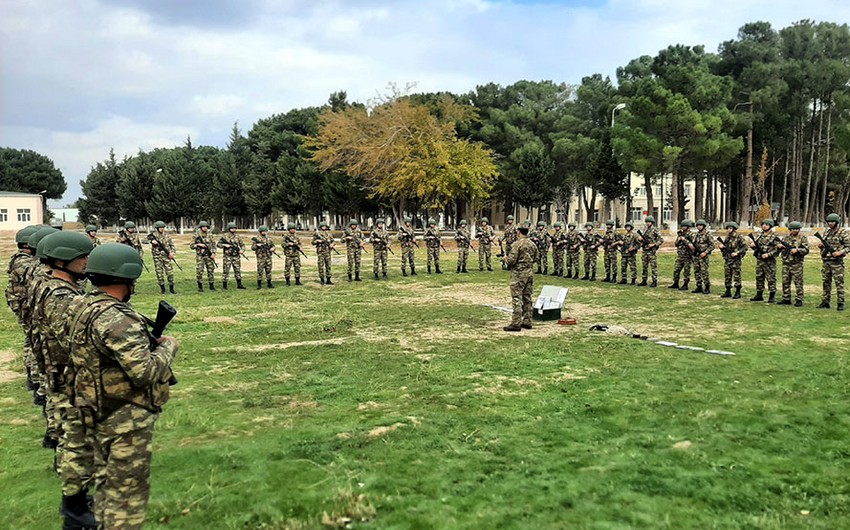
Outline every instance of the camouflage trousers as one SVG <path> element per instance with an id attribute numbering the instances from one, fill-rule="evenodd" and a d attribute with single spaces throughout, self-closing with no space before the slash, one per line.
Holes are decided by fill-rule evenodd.
<path id="1" fill-rule="evenodd" d="M 262 280 L 271 281 L 272 279 L 272 270 L 273 264 L 272 255 L 269 253 L 256 253 L 257 267 L 257 281 L 264 281 Z"/>
<path id="2" fill-rule="evenodd" d="M 677 256 L 674 267 L 673 278 L 674 283 L 678 283 L 681 274 L 684 283 L 688 283 L 690 281 L 691 271 L 691 267 L 694 259 L 689 255 L 684 256 L 678 255 Z"/>
<path id="3" fill-rule="evenodd" d="M 91 418 L 85 416 L 86 412 L 82 409 L 72 406 L 66 395 L 62 392 L 63 399 L 57 402 L 57 414 L 62 426 L 62 435 L 59 440 L 59 445 L 57 449 L 59 472 L 62 482 L 62 489 L 63 495 L 73 495 L 83 490 L 89 490 L 95 477 L 95 448 L 96 444 Z"/>
<path id="4" fill-rule="evenodd" d="M 290 275 L 293 268 L 294 270 L 294 274 L 296 278 L 300 278 L 301 274 L 301 264 L 300 255 L 301 254 L 297 253 L 293 255 L 287 254 L 285 256 L 285 266 L 284 275 L 286 279 L 290 279 Z"/>
<path id="5" fill-rule="evenodd" d="M 426 248 L 427 258 L 427 266 L 430 272 L 430 270 L 433 262 L 435 268 L 439 268 L 440 264 L 440 246 L 434 247 L 430 246 Z"/>
<path id="6" fill-rule="evenodd" d="M 794 283 L 796 294 L 795 300 L 802 302 L 804 297 L 804 261 L 789 262 L 783 261 L 782 268 L 782 300 L 791 301 L 791 284 Z"/>
<path id="7" fill-rule="evenodd" d="M 359 247 L 347 247 L 347 259 L 348 267 L 347 271 L 349 276 L 353 274 L 360 275 L 361 265 L 362 249 Z"/>
<path id="8" fill-rule="evenodd" d="M 479 270 L 492 270 L 492 243 L 483 243 L 479 241 L 478 253 L 479 265 Z"/>
<path id="9" fill-rule="evenodd" d="M 167 278 L 169 284 L 173 284 L 174 282 L 173 266 L 167 255 L 160 253 L 153 253 L 153 261 L 158 283 L 161 285 L 165 284 L 165 279 Z"/>
<path id="10" fill-rule="evenodd" d="M 401 247 L 401 268 L 403 273 L 407 273 L 408 264 L 412 273 L 415 271 L 415 265 L 414 261 L 415 253 L 415 248 L 413 244 L 405 244 L 403 243 Z"/>
<path id="11" fill-rule="evenodd" d="M 845 295 L 844 282 L 845 268 L 843 260 L 824 260 L 822 268 L 823 288 L 822 303 L 830 304 L 832 284 L 834 282 L 835 285 L 837 304 L 845 304 Z"/>
<path id="12" fill-rule="evenodd" d="M 766 260 L 756 259 L 756 287 L 757 291 L 763 291 L 767 282 L 768 292 L 775 293 L 777 289 L 776 273 L 777 266 L 775 257 Z"/>
<path id="13" fill-rule="evenodd" d="M 123 405 L 106 418 L 95 423 L 96 450 L 95 455 L 97 470 L 96 478 L 95 515 L 101 529 L 141 530 L 145 519 L 150 491 L 150 470 L 152 455 L 153 427 L 159 415 L 133 405 Z"/>
<path id="14" fill-rule="evenodd" d="M 537 264 L 538 270 L 542 270 L 544 274 L 548 273 L 548 250 L 538 249 L 538 257 Z"/>
<path id="15" fill-rule="evenodd" d="M 564 253 L 562 249 L 553 249 L 553 273 L 558 276 L 563 276 L 564 272 Z"/>
<path id="16" fill-rule="evenodd" d="M 241 268 L 241 255 L 231 256 L 225 254 L 223 257 L 223 281 L 227 282 L 231 268 L 232 268 L 234 277 L 237 281 L 242 279 Z"/>
<path id="17" fill-rule="evenodd" d="M 653 250 L 648 251 L 644 251 L 642 255 L 642 280 L 645 281 L 651 276 L 651 282 L 657 282 L 658 273 L 657 264 L 657 251 Z"/>
<path id="18" fill-rule="evenodd" d="M 511 275 L 510 288 L 513 312 L 510 326 L 518 326 L 522 324 L 531 324 L 533 312 L 532 300 L 531 300 L 533 288 L 533 275 L 531 270 L 521 272 L 517 271 L 513 271 Z"/>
<path id="19" fill-rule="evenodd" d="M 585 275 L 589 275 L 591 277 L 595 277 L 597 272 L 597 265 L 598 253 L 591 251 L 586 251 L 584 255 L 584 263 Z M 576 264 L 576 270 L 578 267 Z"/>
<path id="20" fill-rule="evenodd" d="M 724 284 L 725 288 L 730 289 L 734 286 L 737 289 L 742 286 L 741 274 L 742 270 L 742 258 L 724 258 L 724 274 L 725 280 Z"/>
<path id="21" fill-rule="evenodd" d="M 469 247 L 464 247 L 458 246 L 458 256 L 457 269 L 459 273 L 462 270 L 466 270 L 469 253 Z"/>
<path id="22" fill-rule="evenodd" d="M 380 271 L 385 275 L 387 271 L 388 255 L 388 249 L 373 249 L 373 272 L 376 276 Z"/>
<path id="23" fill-rule="evenodd" d="M 614 251 L 606 251 L 603 257 L 603 261 L 606 277 L 612 278 L 616 278 L 618 274 L 617 265 L 617 253 Z M 625 278 L 625 274 L 623 274 L 623 278 Z"/>
<path id="24" fill-rule="evenodd" d="M 637 256 L 635 252 L 631 254 L 623 254 L 621 260 L 621 281 L 627 280 L 627 276 L 630 268 L 631 274 L 628 278 L 632 280 L 632 281 L 636 280 L 637 274 Z"/>
<path id="25" fill-rule="evenodd" d="M 710 259 L 708 255 L 704 257 L 695 256 L 693 259 L 694 271 L 694 277 L 697 284 L 704 287 L 710 287 Z"/>
<path id="26" fill-rule="evenodd" d="M 317 247 L 317 263 L 320 279 L 329 279 L 331 276 L 331 250 L 328 248 L 323 248 Z"/>
<path id="27" fill-rule="evenodd" d="M 196 253 L 196 276 L 197 282 L 202 283 L 204 279 L 204 273 L 206 270 L 207 278 L 209 283 L 214 283 L 215 279 L 215 261 L 212 257 L 197 255 Z"/>
<path id="28" fill-rule="evenodd" d="M 566 263 L 565 263 L 567 275 L 574 271 L 575 272 L 574 276 L 578 276 L 580 271 L 581 255 L 579 249 L 574 251 L 567 251 L 566 254 Z"/>

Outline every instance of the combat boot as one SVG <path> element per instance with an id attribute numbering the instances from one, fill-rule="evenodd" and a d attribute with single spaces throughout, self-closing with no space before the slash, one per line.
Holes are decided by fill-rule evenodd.
<path id="1" fill-rule="evenodd" d="M 702 285 L 698 283 L 697 284 L 696 288 L 692 291 L 690 292 L 694 293 L 699 294 L 703 292 Z"/>
<path id="2" fill-rule="evenodd" d="M 242 283 L 242 279 L 238 279 L 236 280 L 237 284 L 237 289 L 242 289 L 242 290 L 246 289 Z"/>
<path id="3" fill-rule="evenodd" d="M 680 288 L 679 286 L 679 290 L 682 291 L 688 291 L 689 289 L 689 280 L 686 280 Z"/>
<path id="4" fill-rule="evenodd" d="M 403 277 L 407 277 L 408 275 L 406 271 L 404 270 L 402 270 L 402 275 Z"/>
<path id="5" fill-rule="evenodd" d="M 330 276 L 328 276 L 325 283 L 328 285 L 333 285 L 333 283 Z"/>
<path id="6" fill-rule="evenodd" d="M 258 279 L 257 282 L 257 290 L 260 290 L 262 287 L 262 280 Z"/>
<path id="7" fill-rule="evenodd" d="M 837 304 L 837 311 L 844 311 L 845 309 L 845 305 L 843 302 Z"/>
<path id="8" fill-rule="evenodd" d="M 725 290 L 725 292 L 719 297 L 724 298 L 732 298 L 731 287 L 727 287 Z"/>
<path id="9" fill-rule="evenodd" d="M 93 530 L 97 528 L 97 523 L 94 515 L 87 501 L 87 490 L 83 490 L 71 496 L 63 496 L 59 514 L 64 515 L 63 530 Z"/>
<path id="10" fill-rule="evenodd" d="M 426 270 L 427 268 L 427 274 L 431 274 L 432 270 L 431 272 L 431 265 L 429 265 L 431 264 L 427 265 Z"/>
<path id="11" fill-rule="evenodd" d="M 439 265 L 435 265 L 435 270 L 436 274 L 442 274 L 442 270 L 441 272 Z"/>
<path id="12" fill-rule="evenodd" d="M 295 279 L 295 285 L 297 286 L 301 286 L 303 285 L 301 281 L 300 280 L 300 276 L 296 276 Z"/>
<path id="13" fill-rule="evenodd" d="M 169 292 L 172 294 L 176 294 L 175 290 L 174 285 L 175 284 L 171 283 L 169 285 Z"/>
<path id="14" fill-rule="evenodd" d="M 801 300 L 796 300 L 794 304 L 795 307 L 802 307 L 803 305 L 803 301 Z"/>
<path id="15" fill-rule="evenodd" d="M 216 290 L 214 284 L 215 283 L 211 281 L 210 283 L 209 281 L 209 289 L 210 291 L 214 291 Z"/>
<path id="16" fill-rule="evenodd" d="M 755 296 L 749 299 L 749 301 L 754 302 L 760 301 L 764 301 L 763 295 L 763 291 L 759 290 L 758 290 Z"/>
<path id="17" fill-rule="evenodd" d="M 225 290 L 229 289 L 228 288 L 228 282 L 227 280 L 223 280 L 222 283 L 222 288 Z"/>
<path id="18" fill-rule="evenodd" d="M 610 277 L 610 273 L 607 273 L 605 279 L 601 280 L 602 283 L 610 283 L 611 279 Z"/>
<path id="19" fill-rule="evenodd" d="M 792 305 L 792 303 L 790 299 L 783 299 L 778 302 L 777 301 L 777 305 Z"/>
<path id="20" fill-rule="evenodd" d="M 830 307 L 830 303 L 825 301 L 820 303 L 817 307 L 819 309 L 829 309 Z"/>
<path id="21" fill-rule="evenodd" d="M 542 270 L 541 267 L 538 266 L 536 273 L 537 274 L 542 274 Z"/>
<path id="22" fill-rule="evenodd" d="M 519 326 L 523 329 L 531 329 L 533 328 L 532 324 L 522 324 Z"/>
<path id="23" fill-rule="evenodd" d="M 629 282 L 628 281 L 625 277 L 618 282 L 617 283 L 621 285 L 625 285 Z"/>
<path id="24" fill-rule="evenodd" d="M 634 279 L 631 279 L 631 285 L 634 286 L 636 285 L 636 278 L 632 278 Z"/>
<path id="25" fill-rule="evenodd" d="M 352 275 L 353 274 L 349 273 L 347 275 L 347 281 L 350 282 L 352 281 Z"/>
<path id="26" fill-rule="evenodd" d="M 459 264 L 457 267 L 456 273 L 459 274 L 461 272 L 461 268 Z"/>
<path id="27" fill-rule="evenodd" d="M 493 272 L 493 271 L 492 267 L 487 267 L 487 269 L 485 269 L 489 272 Z"/>
<path id="28" fill-rule="evenodd" d="M 286 286 L 291 286 L 291 282 L 290 277 L 285 277 L 285 280 Z"/>
<path id="29" fill-rule="evenodd" d="M 597 280 L 596 275 L 596 273 L 594 272 L 589 279 L 589 281 L 595 282 Z"/>
<path id="30" fill-rule="evenodd" d="M 166 294 L 165 285 L 166 284 L 160 283 L 159 285 L 161 292 L 161 294 Z"/>
<path id="31" fill-rule="evenodd" d="M 201 282 L 197 282 L 198 290 L 198 292 L 203 292 L 203 283 Z"/>
<path id="32" fill-rule="evenodd" d="M 382 275 L 383 279 L 386 280 L 388 279 L 387 273 L 385 272 L 383 272 Z M 466 272 L 465 270 L 462 272 Z"/>
<path id="33" fill-rule="evenodd" d="M 517 332 L 521 331 L 522 328 L 520 326 L 510 325 L 509 326 L 503 327 L 503 330 L 507 332 Z"/>
<path id="34" fill-rule="evenodd" d="M 769 292 L 769 297 L 767 301 L 767 303 L 774 303 L 775 301 L 775 297 L 776 293 L 774 292 Z"/>
<path id="35" fill-rule="evenodd" d="M 636 284 L 639 286 L 644 286 L 644 287 L 648 286 L 648 283 L 646 278 L 643 278 L 640 283 Z"/>
<path id="36" fill-rule="evenodd" d="M 617 284 L 617 276 L 615 273 L 611 278 L 610 283 Z"/>
<path id="37" fill-rule="evenodd" d="M 703 293 L 701 294 L 706 294 L 706 295 L 710 294 L 710 284 L 706 284 L 703 289 Z"/>
<path id="38" fill-rule="evenodd" d="M 740 299 L 741 297 L 741 289 L 740 287 L 736 287 L 735 290 L 735 292 L 732 298 L 735 299 Z"/>
<path id="39" fill-rule="evenodd" d="M 672 284 L 667 287 L 670 289 L 678 289 L 680 288 L 678 280 L 674 280 Z"/>
<path id="40" fill-rule="evenodd" d="M 415 267 L 411 265 L 411 276 L 416 275 Z"/>
<path id="41" fill-rule="evenodd" d="M 649 285 L 650 288 L 656 288 L 657 286 L 657 280 L 652 280 L 650 284 Z"/>
<path id="42" fill-rule="evenodd" d="M 267 282 L 267 288 L 272 289 L 274 288 L 274 286 L 271 279 L 268 279 Z"/>
<path id="43" fill-rule="evenodd" d="M 461 273 L 468 273 L 468 272 L 465 266 L 461 268 Z"/>
<path id="44" fill-rule="evenodd" d="M 589 273 L 586 271 L 584 276 L 580 279 L 583 280 L 589 280 Z"/>
<path id="45" fill-rule="evenodd" d="M 355 276 L 354 281 L 359 282 L 361 281 L 360 275 L 359 273 L 355 273 Z"/>
<path id="46" fill-rule="evenodd" d="M 325 285 L 326 281 L 325 282 L 325 278 L 320 276 L 320 283 L 321 285 Z"/>
<path id="47" fill-rule="evenodd" d="M 375 280 L 379 280 L 380 278 L 379 279 L 379 275 L 376 271 L 374 274 L 374 278 Z"/>

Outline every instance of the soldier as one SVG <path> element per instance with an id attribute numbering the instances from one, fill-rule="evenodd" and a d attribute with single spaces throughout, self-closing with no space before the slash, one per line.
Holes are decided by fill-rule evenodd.
<path id="1" fill-rule="evenodd" d="M 62 485 L 62 501 L 60 512 L 65 518 L 64 528 L 96 528 L 95 518 L 87 502 L 87 494 L 95 473 L 94 456 L 94 440 L 91 432 L 85 429 L 85 421 L 80 410 L 70 404 L 65 370 L 70 363 L 70 346 L 64 328 L 68 309 L 73 299 L 84 294 L 81 284 L 89 254 L 94 247 L 89 237 L 80 233 L 59 231 L 51 234 L 43 239 L 44 254 L 51 271 L 50 276 L 41 282 L 33 298 L 33 332 L 39 344 L 37 360 L 46 375 L 47 398 L 52 406 L 58 439 L 57 458 Z"/>
<path id="2" fill-rule="evenodd" d="M 496 236 L 493 228 L 489 225 L 489 221 L 487 217 L 480 218 L 480 225 L 477 231 L 476 236 L 479 242 L 478 254 L 479 256 L 479 271 L 484 271 L 486 265 L 486 271 L 493 272 L 491 261 L 492 251 L 492 246 Z"/>
<path id="3" fill-rule="evenodd" d="M 742 235 L 737 234 L 738 224 L 734 222 L 726 222 L 727 236 L 725 241 L 718 239 L 724 259 L 725 293 L 720 298 L 730 298 L 739 299 L 741 288 L 741 267 L 743 258 L 747 250 L 747 246 Z M 731 289 L 734 283 L 735 295 L 731 295 Z"/>
<path id="4" fill-rule="evenodd" d="M 384 279 L 387 279 L 387 270 L 388 250 L 390 243 L 389 234 L 385 228 L 383 219 L 379 217 L 376 221 L 376 227 L 370 234 L 370 241 L 373 245 L 373 271 L 375 279 L 379 280 L 379 264 Z"/>
<path id="5" fill-rule="evenodd" d="M 198 286 L 198 292 L 203 292 L 203 286 L 204 270 L 206 270 L 209 288 L 210 291 L 215 291 L 215 280 L 214 273 L 216 265 L 215 256 L 216 244 L 210 232 L 210 224 L 206 221 L 201 221 L 195 234 L 193 241 L 190 246 L 196 253 L 196 278 Z"/>
<path id="6" fill-rule="evenodd" d="M 567 240 L 567 236 L 562 230 L 563 224 L 559 221 L 553 224 L 554 232 L 550 237 L 552 245 L 553 267 L 553 271 L 552 276 L 560 277 L 564 276 L 564 251 Z"/>
<path id="7" fill-rule="evenodd" d="M 86 271 L 95 289 L 83 296 L 76 298 L 69 307 L 65 330 L 69 338 L 71 365 L 69 372 L 72 405 L 80 409 L 88 428 L 92 430 L 96 446 L 95 456 L 97 465 L 95 507 L 96 517 L 100 528 L 140 529 L 143 525 L 149 501 L 153 427 L 164 405 L 169 399 L 168 381 L 172 376 L 170 366 L 179 348 L 177 340 L 167 335 L 155 340 L 147 328 L 147 320 L 128 304 L 143 268 L 140 257 L 125 247 L 113 244 L 105 244 L 91 251 Z"/>
<path id="8" fill-rule="evenodd" d="M 640 246 L 637 234 L 634 233 L 634 228 L 632 222 L 625 222 L 625 227 L 626 233 L 622 235 L 618 244 L 622 255 L 621 264 L 621 279 L 619 284 L 627 284 L 627 277 L 629 269 L 631 269 L 631 274 L 630 278 L 632 286 L 636 284 L 637 268 L 637 254 Z"/>
<path id="9" fill-rule="evenodd" d="M 651 273 L 651 283 L 649 283 L 649 287 L 653 288 L 657 287 L 657 252 L 663 242 L 663 238 L 655 226 L 655 220 L 653 216 L 646 216 L 645 219 L 646 228 L 643 234 L 638 236 L 638 238 L 643 250 L 642 259 L 642 281 L 637 285 L 642 286 L 647 286 L 647 281 Z"/>
<path id="10" fill-rule="evenodd" d="M 517 228 L 514 222 L 514 215 L 508 215 L 506 219 L 506 225 L 502 236 L 505 246 L 504 250 L 505 254 L 509 256 L 512 244 L 517 240 Z"/>
<path id="11" fill-rule="evenodd" d="M 234 277 L 237 283 L 237 289 L 245 289 L 242 283 L 241 266 L 241 257 L 244 256 L 244 244 L 241 238 L 236 232 L 236 222 L 230 222 L 227 226 L 227 232 L 220 237 L 218 245 L 223 249 L 223 289 L 227 289 L 230 270 L 232 268 L 234 273 Z"/>
<path id="12" fill-rule="evenodd" d="M 455 239 L 457 244 L 458 252 L 457 273 L 467 273 L 467 262 L 470 248 L 472 244 L 470 232 L 467 226 L 467 221 L 463 219 L 460 222 L 460 226 L 456 232 Z"/>
<path id="13" fill-rule="evenodd" d="M 427 227 L 424 233 L 423 238 L 426 244 L 427 262 L 427 271 L 430 275 L 432 268 L 432 262 L 433 262 L 436 274 L 442 274 L 440 267 L 440 254 L 441 246 L 440 231 L 436 226 L 436 220 L 429 218 Z"/>
<path id="14" fill-rule="evenodd" d="M 799 233 L 803 225 L 797 221 L 792 221 L 789 225 L 790 234 L 782 239 L 780 247 L 782 262 L 782 300 L 776 303 L 780 305 L 791 305 L 791 282 L 795 284 L 796 292 L 795 307 L 803 306 L 804 290 L 804 259 L 809 252 L 808 239 Z"/>
<path id="15" fill-rule="evenodd" d="M 600 236 L 594 232 L 594 227 L 592 223 L 585 223 L 586 232 L 582 242 L 584 253 L 584 262 L 585 274 L 581 279 L 583 280 L 596 281 L 598 254 L 599 247 L 602 240 Z"/>
<path id="16" fill-rule="evenodd" d="M 538 261 L 538 247 L 527 238 L 529 227 L 524 226 L 517 229 L 518 239 L 511 247 L 511 253 L 507 256 L 502 258 L 511 272 L 511 278 L 510 287 L 513 312 L 510 324 L 502 329 L 513 332 L 523 329 L 532 329 L 532 303 L 531 299 L 533 288 L 533 264 Z"/>
<path id="17" fill-rule="evenodd" d="M 677 256 L 674 267 L 673 278 L 673 283 L 668 288 L 685 291 L 689 289 L 689 284 L 691 273 L 691 268 L 693 261 L 693 255 L 689 247 L 691 237 L 690 230 L 694 223 L 689 219 L 684 219 L 680 225 L 675 242 Z M 680 274 L 683 280 L 682 286 L 679 285 Z"/>
<path id="18" fill-rule="evenodd" d="M 402 276 L 407 277 L 407 267 L 409 263 L 411 274 L 416 276 L 414 259 L 415 255 L 415 249 L 417 246 L 415 242 L 415 233 L 411 223 L 412 219 L 409 217 L 405 217 L 403 223 L 399 230 L 397 237 L 401 246 L 401 256 L 402 254 L 401 264 Z"/>
<path id="19" fill-rule="evenodd" d="M 94 247 L 98 246 L 103 243 L 97 236 L 98 228 L 94 225 L 90 224 L 85 227 L 85 231 L 92 243 Z"/>
<path id="20" fill-rule="evenodd" d="M 606 223 L 606 232 L 601 236 L 602 242 L 602 247 L 605 252 L 603 260 L 606 276 L 602 282 L 611 283 L 617 283 L 617 250 L 622 244 L 621 237 L 615 232 L 615 220 L 608 220 Z M 625 275 L 622 279 L 625 280 Z"/>
<path id="21" fill-rule="evenodd" d="M 580 235 L 577 229 L 577 224 L 571 221 L 568 225 L 568 232 L 566 236 L 566 273 L 565 277 L 579 280 L 582 243 Z"/>
<path id="22" fill-rule="evenodd" d="M 134 222 L 130 221 L 126 221 L 124 224 L 124 228 L 118 232 L 116 242 L 130 246 L 136 249 L 139 254 L 139 256 L 143 258 L 143 254 L 144 252 L 141 241 Z"/>
<path id="23" fill-rule="evenodd" d="M 844 266 L 844 258 L 850 250 L 850 233 L 839 226 L 841 219 L 837 213 L 831 213 L 826 218 L 828 228 L 823 237 L 817 244 L 820 249 L 823 266 L 822 270 L 823 284 L 822 301 L 818 308 L 830 309 L 832 283 L 834 282 L 836 293 L 838 311 L 845 311 Z"/>
<path id="24" fill-rule="evenodd" d="M 291 281 L 290 277 L 291 271 L 294 267 L 295 285 L 299 286 L 303 285 L 300 280 L 301 270 L 301 265 L 300 256 L 303 251 L 301 247 L 300 239 L 295 232 L 297 227 L 295 223 L 288 223 L 287 228 L 287 232 L 284 236 L 282 244 L 284 250 L 285 262 L 285 279 L 287 287 L 291 285 Z"/>
<path id="25" fill-rule="evenodd" d="M 343 240 L 346 244 L 348 265 L 348 282 L 352 281 L 352 274 L 354 274 L 354 281 L 361 281 L 360 275 L 362 250 L 364 246 L 362 242 L 363 238 L 363 234 L 359 227 L 359 222 L 352 218 L 347 229 L 345 229 L 343 236 Z"/>
<path id="26" fill-rule="evenodd" d="M 173 242 L 169 234 L 165 233 L 166 224 L 162 221 L 158 221 L 154 223 L 155 231 L 148 234 L 147 241 L 151 244 L 153 261 L 158 282 L 161 290 L 161 294 L 165 294 L 165 277 L 167 277 L 170 293 L 175 295 L 172 260 L 174 260 L 175 250 Z"/>
<path id="27" fill-rule="evenodd" d="M 22 314 L 23 307 L 28 304 L 26 297 L 27 286 L 32 270 L 38 263 L 34 255 L 34 250 L 29 247 L 27 242 L 30 236 L 39 230 L 36 226 L 27 226 L 16 233 L 17 252 L 12 255 L 7 269 L 8 281 L 5 293 L 7 304 L 15 315 L 24 334 L 23 362 L 27 372 L 27 389 L 36 393 L 38 386 L 38 370 L 33 365 L 32 350 L 28 330 L 30 323 L 29 315 Z"/>
<path id="28" fill-rule="evenodd" d="M 548 252 L 550 245 L 550 241 L 551 237 L 548 232 L 545 221 L 538 221 L 536 230 L 530 233 L 529 239 L 536 245 L 538 249 L 537 274 L 548 274 Z"/>
<path id="29" fill-rule="evenodd" d="M 274 288 L 272 281 L 272 271 L 273 261 L 272 256 L 275 251 L 275 246 L 272 240 L 268 235 L 268 228 L 265 224 L 258 227 L 259 236 L 252 237 L 252 243 L 251 248 L 255 253 L 257 264 L 257 289 L 262 289 L 263 278 L 265 277 L 268 289 Z M 299 264 L 297 276 L 300 275 L 300 264 Z"/>
<path id="30" fill-rule="evenodd" d="M 756 295 L 750 299 L 751 302 L 764 301 L 763 294 L 766 281 L 769 293 L 768 303 L 774 303 L 777 288 L 776 283 L 776 257 L 779 251 L 777 244 L 778 237 L 773 233 L 774 221 L 770 219 L 764 219 L 761 224 L 762 232 L 757 239 L 750 236 L 749 246 L 753 249 L 756 260 Z"/>
<path id="31" fill-rule="evenodd" d="M 710 255 L 714 248 L 714 242 L 710 233 L 707 229 L 707 223 L 703 218 L 696 221 L 697 233 L 693 235 L 688 247 L 692 251 L 694 266 L 694 274 L 696 286 L 692 293 L 710 294 Z"/>
<path id="32" fill-rule="evenodd" d="M 323 286 L 324 284 L 333 285 L 331 278 L 331 251 L 334 250 L 334 240 L 329 230 L 329 226 L 327 222 L 323 221 L 319 224 L 319 229 L 314 232 L 312 243 L 316 249 L 317 257 L 317 264 L 320 277 L 320 282 Z"/>

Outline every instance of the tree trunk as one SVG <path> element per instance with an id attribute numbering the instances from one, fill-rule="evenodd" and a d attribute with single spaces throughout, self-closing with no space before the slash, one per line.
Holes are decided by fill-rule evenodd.
<path id="1" fill-rule="evenodd" d="M 691 198 L 693 207 L 694 217 L 700 219 L 703 215 L 703 199 L 706 174 L 697 175 L 694 180 L 694 193 Z"/>
<path id="2" fill-rule="evenodd" d="M 683 193 L 684 188 L 678 170 L 674 170 L 672 174 L 671 191 L 671 222 L 676 222 L 679 220 L 678 216 L 680 204 L 680 197 Z M 658 227 L 663 225 L 663 209 L 662 211 L 661 219 L 656 219 Z"/>
<path id="3" fill-rule="evenodd" d="M 745 175 L 742 183 L 741 192 L 741 199 L 740 203 L 741 213 L 739 220 L 741 223 L 749 225 L 751 221 L 750 213 L 749 209 L 751 200 L 753 177 L 753 129 L 751 120 L 751 124 L 747 132 L 747 157 Z M 749 106 L 752 108 L 752 104 Z"/>
<path id="4" fill-rule="evenodd" d="M 790 172 L 790 149 L 786 148 L 785 165 L 783 172 L 783 178 L 782 193 L 780 197 L 778 214 L 777 215 L 777 221 L 781 221 L 786 213 L 786 202 L 787 192 L 788 176 Z"/>
<path id="5" fill-rule="evenodd" d="M 822 191 L 820 213 L 822 219 L 826 214 L 826 204 L 828 191 L 829 169 L 829 162 L 831 142 L 831 128 L 832 104 L 830 103 L 829 107 L 826 132 L 826 142 L 824 168 L 824 177 Z M 838 206 L 836 203 L 834 207 Z"/>
<path id="6" fill-rule="evenodd" d="M 816 100 L 812 110 L 812 115 L 810 124 L 811 128 L 811 133 L 809 157 L 809 162 L 805 192 L 803 219 L 807 222 L 811 222 L 810 215 L 810 208 L 812 200 L 812 180 L 815 164 L 815 150 L 816 152 L 815 136 L 816 132 L 815 127 L 815 120 L 818 109 L 818 101 Z"/>
<path id="7" fill-rule="evenodd" d="M 800 219 L 800 181 L 802 173 L 800 167 L 800 163 L 802 159 L 800 151 L 801 136 L 802 130 L 802 121 L 800 118 L 795 127 L 792 144 L 792 157 L 793 161 L 792 165 L 790 203 L 790 218 L 796 220 Z"/>
<path id="8" fill-rule="evenodd" d="M 647 206 L 647 215 L 654 215 L 654 199 L 652 185 L 652 175 L 645 173 L 644 176 L 644 185 L 646 190 Z M 660 226 L 659 219 L 657 219 L 657 226 Z"/>

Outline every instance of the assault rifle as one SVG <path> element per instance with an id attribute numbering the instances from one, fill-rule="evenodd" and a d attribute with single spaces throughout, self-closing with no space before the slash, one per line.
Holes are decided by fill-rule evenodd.
<path id="1" fill-rule="evenodd" d="M 441 240 L 439 243 L 441 249 L 447 253 L 449 252 L 443 244 Z"/>
<path id="2" fill-rule="evenodd" d="M 119 243 L 129 246 L 134 249 L 138 250 L 129 236 L 125 230 L 120 230 L 118 233 L 119 239 Z M 143 267 L 146 272 L 150 272 L 150 271 L 145 262 L 143 257 L 140 255 Z"/>
<path id="3" fill-rule="evenodd" d="M 833 257 L 832 255 L 835 251 L 833 247 L 829 244 L 819 232 L 815 232 L 814 237 L 820 241 L 822 245 L 821 254 L 822 257 L 829 258 Z"/>
<path id="4" fill-rule="evenodd" d="M 151 327 L 150 333 L 152 337 L 150 346 L 153 351 L 158 345 L 158 339 L 161 337 L 167 326 L 177 314 L 177 310 L 165 301 L 160 301 L 159 304 L 155 321 L 145 318 Z M 172 371 L 168 383 L 172 386 L 179 383 Z"/>
<path id="5" fill-rule="evenodd" d="M 279 255 L 276 251 L 271 249 L 271 246 L 261 242 L 259 240 L 256 236 L 254 236 L 250 239 L 259 247 L 263 247 L 279 258 L 283 259 L 283 257 Z"/>
<path id="6" fill-rule="evenodd" d="M 207 244 L 203 239 L 202 235 L 197 235 L 194 239 L 194 243 L 196 247 L 200 244 L 200 245 L 204 245 L 201 252 L 201 256 L 206 258 L 214 258 L 212 251 Z M 213 259 L 214 268 L 218 268 L 217 262 Z"/>
<path id="7" fill-rule="evenodd" d="M 791 251 L 795 247 L 787 243 L 781 239 L 777 238 L 776 242 L 783 248 L 781 255 L 783 259 L 787 259 L 790 255 Z"/>
<path id="8" fill-rule="evenodd" d="M 761 246 L 751 232 L 748 236 L 753 242 L 756 256 L 757 259 L 763 259 L 761 255 L 765 253 L 762 249 Z"/>
<path id="9" fill-rule="evenodd" d="M 219 245 L 224 249 L 228 249 L 232 247 L 239 249 L 238 245 L 231 244 L 231 243 L 224 242 L 223 243 L 221 239 Z M 239 251 L 238 249 L 238 255 L 247 260 L 250 261 L 250 258 L 243 253 L 245 252 L 240 249 Z"/>
<path id="10" fill-rule="evenodd" d="M 719 237 L 715 238 L 721 245 L 721 253 L 723 256 L 727 256 L 731 258 L 731 254 L 732 250 L 729 246 L 728 240 L 729 238 L 728 237 L 726 242 L 725 242 Z"/>
<path id="11" fill-rule="evenodd" d="M 152 232 L 147 235 L 147 239 L 151 245 L 153 250 L 154 244 L 158 247 L 162 247 L 161 243 L 155 236 Z M 169 260 L 173 262 L 177 266 L 180 271 L 184 271 L 180 265 L 173 256 L 169 256 Z M 168 252 L 168 249 L 162 248 L 160 249 L 164 252 Z"/>

